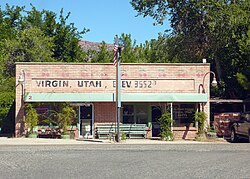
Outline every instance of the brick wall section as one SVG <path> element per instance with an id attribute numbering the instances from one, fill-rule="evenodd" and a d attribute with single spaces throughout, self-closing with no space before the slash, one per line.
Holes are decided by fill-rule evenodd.
<path id="1" fill-rule="evenodd" d="M 175 126 L 173 133 L 174 131 L 174 139 L 194 139 L 197 135 L 197 129 L 193 127 L 190 129 L 189 130 L 184 128 L 176 127 Z"/>
<path id="2" fill-rule="evenodd" d="M 100 93 L 102 92 L 111 93 L 115 92 L 115 88 L 108 86 L 116 78 L 115 67 L 111 64 L 49 64 L 43 63 L 39 64 L 29 63 L 21 63 L 16 65 L 16 75 L 18 80 L 21 69 L 25 71 L 26 84 L 25 88 L 27 92 L 47 92 L 76 93 L 82 93 L 83 91 L 87 93 Z M 198 93 L 198 87 L 202 82 L 203 76 L 210 68 L 209 64 L 122 64 L 121 72 L 122 80 L 156 80 L 157 86 L 150 88 L 122 88 L 122 92 L 132 92 L 136 93 L 140 92 L 153 93 L 157 92 L 160 93 L 180 93 L 184 92 L 193 93 Z M 67 80 L 71 84 L 67 87 L 53 87 L 49 88 L 38 86 L 39 82 L 45 80 Z M 89 88 L 79 87 L 75 86 L 79 80 L 101 80 L 103 84 L 101 88 L 87 87 Z M 208 83 L 205 84 L 205 89 L 208 89 Z M 209 74 L 205 80 L 209 81 Z"/>
<path id="3" fill-rule="evenodd" d="M 94 103 L 94 117 L 95 115 L 94 122 L 97 123 L 115 123 L 116 121 L 116 113 L 113 111 L 116 111 L 116 105 L 115 103 L 111 103 L 107 102 L 108 103 Z"/>
<path id="4" fill-rule="evenodd" d="M 22 134 L 23 134 L 25 130 L 24 127 L 24 122 L 23 124 L 24 118 L 24 109 L 23 92 L 23 85 L 18 85 L 20 84 L 16 83 L 16 103 L 15 120 L 15 136 L 18 137 L 22 136 Z M 18 81 L 18 76 L 16 78 Z M 18 74 L 19 76 L 19 73 Z"/>
<path id="5" fill-rule="evenodd" d="M 73 82 L 80 80 L 100 80 L 104 83 L 113 82 L 115 79 L 115 67 L 111 64 L 81 64 L 73 63 L 75 64 L 52 63 L 16 63 L 16 70 L 16 130 L 15 132 L 16 136 L 22 135 L 23 127 L 22 123 L 24 111 L 22 98 L 23 90 L 21 85 L 18 85 L 18 79 L 22 68 L 25 73 L 25 92 L 42 93 L 114 93 L 116 88 L 107 86 L 103 88 L 80 88 L 73 85 Z M 131 89 L 127 88 L 122 88 L 122 92 L 137 93 L 199 93 L 199 84 L 201 84 L 205 73 L 210 71 L 210 64 L 198 64 L 122 64 L 121 66 L 122 80 L 157 80 L 158 86 L 150 89 L 136 88 Z M 115 113 L 110 111 L 115 111 L 115 103 L 106 104 L 108 103 L 95 103 L 95 122 L 105 122 L 103 121 L 112 122 L 115 118 Z M 53 87 L 49 88 L 38 86 L 39 81 L 43 81 L 44 80 L 67 80 L 73 86 L 69 85 L 67 88 L 57 87 Z M 208 75 L 205 80 L 204 88 L 208 95 L 209 100 L 209 91 L 210 75 Z M 209 115 L 209 105 L 205 104 L 205 112 Z M 209 125 L 209 118 L 207 122 Z"/>

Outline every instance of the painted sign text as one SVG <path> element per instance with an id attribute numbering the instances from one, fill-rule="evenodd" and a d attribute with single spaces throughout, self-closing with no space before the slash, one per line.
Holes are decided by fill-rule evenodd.
<path id="1" fill-rule="evenodd" d="M 112 80 L 36 80 L 36 86 L 40 88 L 69 88 L 73 87 L 82 88 L 115 88 L 116 86 L 116 81 Z M 121 80 L 121 88 L 153 88 L 155 85 L 156 87 L 156 81 L 154 80 Z"/>

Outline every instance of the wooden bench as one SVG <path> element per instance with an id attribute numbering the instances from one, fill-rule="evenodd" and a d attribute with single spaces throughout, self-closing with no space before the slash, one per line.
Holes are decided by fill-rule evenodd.
<path id="1" fill-rule="evenodd" d="M 120 124 L 120 134 L 125 133 L 127 138 L 146 138 L 147 130 L 147 125 L 145 124 Z M 117 128 L 117 127 L 114 123 L 112 124 L 99 124 L 96 128 L 96 136 L 99 138 L 108 138 L 113 135 L 115 135 Z"/>

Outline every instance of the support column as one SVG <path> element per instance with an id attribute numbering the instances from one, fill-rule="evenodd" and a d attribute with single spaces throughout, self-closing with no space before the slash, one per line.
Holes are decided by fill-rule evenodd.
<path id="1" fill-rule="evenodd" d="M 16 87 L 16 98 L 15 115 L 15 137 L 21 137 L 25 131 L 24 120 L 24 106 L 23 89 L 23 85 L 19 85 L 17 82 L 18 85 Z"/>

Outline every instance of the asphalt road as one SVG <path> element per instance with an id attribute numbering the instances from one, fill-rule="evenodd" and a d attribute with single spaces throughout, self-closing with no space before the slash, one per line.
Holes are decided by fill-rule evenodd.
<path id="1" fill-rule="evenodd" d="M 162 145 L 111 144 L 65 145 L 48 145 L 44 146 L 40 145 L 17 145 L 0 145 L 0 178 L 19 178 L 39 178 L 64 178 L 99 179 L 112 178 L 117 179 L 136 178 L 140 179 L 151 178 L 218 178 L 250 178 L 250 143 L 239 143 L 233 144 L 226 143 L 222 144 L 170 144 Z"/>

